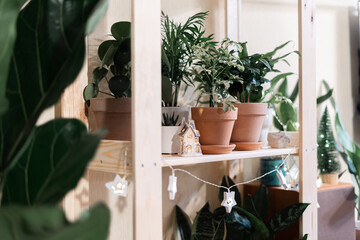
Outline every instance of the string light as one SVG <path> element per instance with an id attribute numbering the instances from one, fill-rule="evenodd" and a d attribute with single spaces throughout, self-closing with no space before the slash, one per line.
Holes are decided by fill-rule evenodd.
<path id="1" fill-rule="evenodd" d="M 287 184 L 286 179 L 282 173 L 279 169 L 286 163 L 286 161 L 290 156 L 293 151 L 293 148 L 284 159 L 282 157 L 282 162 L 277 168 L 266 173 L 260 176 L 253 179 L 247 181 L 234 184 L 228 187 L 212 183 L 200 178 L 192 173 L 186 170 L 179 168 L 175 168 L 169 164 L 168 160 L 165 160 L 165 162 L 169 167 L 172 171 L 172 175 L 169 176 L 169 184 L 168 188 L 170 201 L 175 199 L 175 195 L 177 191 L 177 179 L 174 172 L 183 172 L 199 181 L 204 183 L 218 188 L 222 188 L 227 190 L 227 192 L 224 192 L 224 199 L 221 205 L 226 208 L 227 212 L 232 210 L 231 209 L 234 201 L 236 206 L 235 199 L 232 197 L 235 192 L 230 190 L 234 187 L 241 185 L 247 184 L 261 179 L 268 175 L 273 173 L 277 173 L 277 175 L 282 185 L 286 190 L 289 189 L 289 185 Z"/>

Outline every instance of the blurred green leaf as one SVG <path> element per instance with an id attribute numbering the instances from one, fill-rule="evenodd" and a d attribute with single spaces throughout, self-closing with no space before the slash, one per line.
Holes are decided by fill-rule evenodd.
<path id="1" fill-rule="evenodd" d="M 216 230 L 213 238 L 211 239 L 214 240 L 226 240 L 227 235 L 227 231 L 225 222 L 223 219 L 219 224 Z"/>
<path id="2" fill-rule="evenodd" d="M 264 222 L 266 218 L 267 217 L 270 203 L 269 200 L 269 195 L 267 187 L 265 185 L 261 185 L 257 192 L 256 193 L 253 198 L 254 206 L 258 213 L 261 220 L 262 219 Z"/>
<path id="3" fill-rule="evenodd" d="M 92 83 L 89 84 L 84 88 L 83 93 L 83 97 L 86 102 L 88 105 L 89 106 L 90 106 L 90 102 L 91 98 L 93 98 L 97 97 L 99 90 L 98 86 L 96 84 Z"/>
<path id="4" fill-rule="evenodd" d="M 70 239 L 97 240 L 103 240 L 107 239 L 110 222 L 110 213 L 104 204 L 98 204 L 82 214 L 82 215 L 77 221 L 73 222 L 68 221 L 63 211 L 58 207 L 50 207 L 46 206 L 29 208 L 18 206 L 8 206 L 0 208 L 0 227 L 1 239 L 12 240 L 59 240 Z"/>
<path id="5" fill-rule="evenodd" d="M 108 71 L 106 68 L 102 68 L 98 67 L 94 69 L 92 73 L 92 79 L 96 86 L 97 85 L 98 85 L 101 80 L 107 75 Z"/>
<path id="6" fill-rule="evenodd" d="M 96 28 L 98 24 L 105 14 L 107 10 L 108 6 L 108 0 L 101 0 L 98 4 L 96 11 L 94 11 L 92 15 L 89 17 L 86 28 L 86 35 L 88 35 L 92 33 Z"/>
<path id="7" fill-rule="evenodd" d="M 105 132 L 103 131 L 97 134 L 89 134 L 85 126 L 81 121 L 74 119 L 56 119 L 34 129 L 33 134 L 28 138 L 28 143 L 16 157 L 16 164 L 10 171 L 6 172 L 4 179 L 3 186 L 2 206 L 13 204 L 19 204 L 29 206 L 48 204 L 57 204 L 63 199 L 67 192 L 76 187 L 78 182 L 85 172 L 88 163 L 92 158 Z"/>
<path id="8" fill-rule="evenodd" d="M 261 239 L 265 239 L 269 237 L 269 231 L 265 224 L 264 224 L 262 220 L 261 220 L 252 214 L 238 206 L 234 206 L 233 209 L 241 215 L 244 215 L 250 220 L 254 234 L 255 239 L 259 238 Z"/>
<path id="9" fill-rule="evenodd" d="M 109 66 L 113 63 L 114 57 L 118 48 L 117 44 L 111 44 L 107 50 L 100 64 L 100 68 L 103 68 L 105 66 Z"/>
<path id="10" fill-rule="evenodd" d="M 7 168 L 25 143 L 40 115 L 45 109 L 57 103 L 65 88 L 75 80 L 83 65 L 85 54 L 85 33 L 88 20 L 96 8 L 98 0 L 89 0 L 81 2 L 74 0 L 67 0 L 65 8 L 63 1 L 37 0 L 30 0 L 19 14 L 20 21 L 17 21 L 17 35 L 8 77 L 8 83 L 6 88 L 10 105 L 8 111 L 3 116 L 0 122 L 0 172 Z"/>
<path id="11" fill-rule="evenodd" d="M 110 47 L 111 46 L 113 45 L 117 47 L 119 46 L 119 42 L 116 40 L 107 40 L 103 42 L 99 45 L 98 50 L 98 55 L 101 61 L 104 57 Z"/>
<path id="12" fill-rule="evenodd" d="M 283 82 L 280 85 L 277 91 L 281 93 L 282 95 L 283 96 L 287 98 L 289 98 L 288 93 L 288 83 L 287 78 L 284 78 Z"/>
<path id="13" fill-rule="evenodd" d="M 333 89 L 332 89 L 330 90 L 326 93 L 327 94 L 321 96 L 317 98 L 317 105 L 321 104 L 322 103 L 331 97 L 333 92 Z"/>
<path id="14" fill-rule="evenodd" d="M 177 240 L 189 240 L 191 237 L 191 221 L 189 217 L 180 207 L 176 205 L 174 209 L 173 229 L 174 239 Z"/>
<path id="15" fill-rule="evenodd" d="M 299 82 L 298 80 L 289 98 L 293 103 L 295 102 L 299 92 Z"/>

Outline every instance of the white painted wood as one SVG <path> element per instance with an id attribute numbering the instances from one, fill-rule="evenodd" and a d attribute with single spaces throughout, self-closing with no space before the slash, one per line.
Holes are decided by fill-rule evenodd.
<path id="1" fill-rule="evenodd" d="M 309 240 L 317 240 L 317 190 L 316 186 L 317 172 L 317 145 L 316 134 L 317 130 L 316 111 L 316 76 L 315 72 L 316 67 L 315 48 L 316 44 L 315 37 L 315 0 L 299 0 L 299 48 L 301 55 L 299 62 L 299 75 L 300 79 L 299 84 L 300 90 L 299 94 L 300 116 L 300 150 L 299 154 L 300 158 L 300 201 L 310 203 L 310 205 L 303 215 L 300 222 L 300 230 L 301 234 L 309 234 Z"/>
<path id="2" fill-rule="evenodd" d="M 234 41 L 240 41 L 240 28 L 241 24 L 240 19 L 240 15 L 239 9 L 240 11 L 241 0 L 227 0 L 226 13 L 226 15 L 227 37 Z"/>
<path id="3" fill-rule="evenodd" d="M 134 239 L 138 240 L 142 239 L 155 240 L 163 239 L 162 234 L 162 195 L 161 140 L 161 35 L 160 31 L 161 27 L 161 7 L 160 0 L 132 0 L 132 7 L 132 105 L 132 137 L 133 141 L 132 150 L 133 155 L 134 191 Z"/>

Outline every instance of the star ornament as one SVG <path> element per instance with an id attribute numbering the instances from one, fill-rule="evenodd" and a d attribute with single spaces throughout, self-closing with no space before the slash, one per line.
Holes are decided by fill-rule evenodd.
<path id="1" fill-rule="evenodd" d="M 227 213 L 230 213 L 232 209 L 232 207 L 233 207 L 237 204 L 235 200 L 235 192 L 233 191 L 229 192 L 224 192 L 224 197 L 222 202 L 221 205 L 225 207 Z"/>
<path id="2" fill-rule="evenodd" d="M 128 182 L 125 178 L 125 176 L 122 178 L 117 174 L 114 180 L 110 182 L 108 182 L 104 185 L 113 193 L 111 194 L 115 197 L 120 196 L 125 197 L 127 196 Z"/>

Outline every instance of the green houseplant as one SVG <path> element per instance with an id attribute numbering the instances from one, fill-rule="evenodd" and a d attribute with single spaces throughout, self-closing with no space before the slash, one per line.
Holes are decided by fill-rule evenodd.
<path id="1" fill-rule="evenodd" d="M 267 74 L 273 72 L 280 72 L 274 66 L 280 61 L 284 61 L 288 63 L 285 58 L 293 53 L 298 53 L 296 50 L 277 57 L 278 52 L 288 45 L 291 42 L 289 41 L 273 49 L 272 51 L 264 54 L 257 53 L 250 55 L 247 50 L 247 42 L 241 43 L 242 50 L 237 52 L 238 57 L 244 66 L 244 71 L 240 71 L 234 70 L 234 73 L 241 79 L 232 83 L 229 89 L 230 94 L 237 98 L 242 104 L 235 104 L 238 109 L 238 118 L 235 123 L 233 133 L 231 138 L 231 142 L 236 143 L 236 150 L 255 150 L 260 148 L 263 144 L 259 140 L 261 130 L 264 119 L 267 112 L 267 103 L 261 103 L 263 99 L 263 92 L 264 84 L 271 81 L 266 78 Z"/>
<path id="2" fill-rule="evenodd" d="M 106 127 L 109 131 L 105 138 L 115 140 L 131 140 L 131 38 L 131 23 L 122 21 L 114 23 L 111 27 L 111 34 L 114 39 L 105 41 L 100 44 L 98 48 L 98 56 L 101 61 L 98 67 L 95 68 L 92 73 L 92 82 L 86 86 L 83 92 L 83 97 L 90 109 L 93 113 L 96 121 L 97 127 Z M 105 80 L 110 91 L 106 91 L 100 90 L 100 83 Z M 100 92 L 109 97 L 103 98 L 97 97 Z"/>
<path id="3" fill-rule="evenodd" d="M 196 107 L 191 109 L 193 118 L 197 128 L 201 134 L 200 141 L 203 153 L 223 154 L 231 152 L 235 146 L 229 144 L 234 122 L 237 117 L 237 110 L 234 106 L 236 99 L 229 94 L 228 89 L 230 85 L 238 76 L 231 74 L 231 69 L 235 68 L 240 71 L 244 70 L 242 64 L 238 61 L 234 55 L 235 49 L 242 47 L 238 44 L 225 38 L 219 46 L 201 44 L 194 47 L 194 54 L 193 59 L 194 63 L 192 68 L 193 70 L 194 82 L 198 84 L 196 90 L 200 92 L 198 103 L 206 104 L 210 107 Z"/>
<path id="4" fill-rule="evenodd" d="M 217 208 L 211 213 L 208 202 L 197 214 L 193 223 L 186 214 L 180 207 L 176 206 L 174 210 L 173 228 L 175 240 L 202 239 L 215 239 L 236 240 L 234 239 L 244 240 L 253 239 L 258 240 L 273 239 L 277 233 L 287 228 L 296 222 L 301 216 L 309 204 L 303 203 L 294 204 L 289 206 L 272 216 L 268 216 L 269 208 L 269 196 L 267 188 L 262 185 L 254 196 L 247 195 L 242 208 L 240 193 L 236 187 L 232 188 L 231 191 L 235 191 L 235 198 L 237 205 L 233 207 L 231 213 L 226 213 L 225 208 L 221 207 Z M 224 176 L 222 185 L 225 186 L 233 185 L 233 181 L 228 177 L 227 180 Z M 222 201 L 224 189 L 219 192 L 219 200 Z"/>
<path id="5" fill-rule="evenodd" d="M 28 240 L 33 239 L 87 239 L 91 240 L 107 238 L 110 216 L 108 209 L 102 204 L 97 205 L 86 212 L 79 220 L 72 222 L 67 220 L 64 213 L 59 207 L 59 203 L 70 190 L 76 187 L 95 151 L 105 131 L 89 134 L 83 123 L 75 119 L 56 119 L 39 126 L 34 126 L 43 111 L 57 102 L 65 88 L 75 80 L 83 65 L 85 53 L 85 36 L 93 30 L 107 8 L 107 2 L 95 0 L 86 1 L 66 0 L 67 8 L 63 8 L 63 2 L 44 0 L 32 0 L 22 7 L 16 4 L 22 1 L 4 1 L 4 11 L 0 11 L 0 25 L 2 29 L 8 29 L 10 19 L 18 19 L 10 32 L 17 33 L 12 43 L 14 47 L 7 50 L 11 57 L 11 62 L 0 62 L 0 68 L 9 74 L 0 80 L 0 85 L 5 86 L 5 96 L 8 108 L 2 112 L 0 119 L 0 182 L 1 186 L 0 233 L 1 238 L 9 240 L 16 239 Z M 4 43 L 0 37 L 1 45 Z M 10 18 L 8 14 L 15 16 Z"/>

